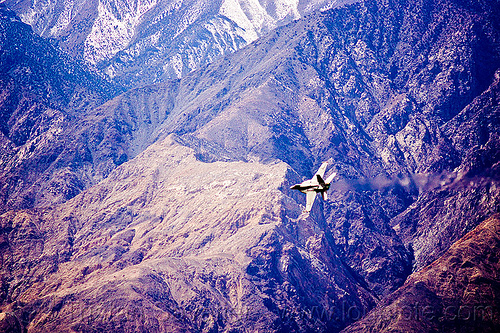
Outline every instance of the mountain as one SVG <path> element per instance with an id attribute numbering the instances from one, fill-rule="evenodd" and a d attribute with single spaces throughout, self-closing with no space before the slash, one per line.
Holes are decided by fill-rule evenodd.
<path id="1" fill-rule="evenodd" d="M 1 167 L 0 212 L 10 209 L 25 208 L 65 201 L 78 193 L 85 187 L 86 179 L 74 172 L 74 165 L 85 164 L 89 156 L 84 148 L 75 151 L 68 140 L 74 133 L 76 120 L 119 93 L 120 89 L 112 85 L 96 74 L 88 71 L 83 65 L 73 61 L 49 41 L 41 38 L 34 34 L 29 26 L 23 23 L 10 11 L 2 5 L 0 9 L 0 92 L 0 117 Z"/>
<path id="2" fill-rule="evenodd" d="M 298 219 L 301 206 L 280 191 L 289 171 L 284 163 L 265 165 L 259 163 L 231 162 L 204 163 L 196 160 L 194 152 L 168 137 L 151 146 L 131 161 L 121 165 L 104 180 L 67 203 L 54 208 L 5 213 L 2 217 L 2 232 L 9 235 L 4 245 L 2 272 L 5 303 L 9 304 L 4 310 L 27 320 L 32 330 L 60 330 L 65 327 L 78 331 L 101 330 L 149 331 L 246 329 L 245 327 L 301 330 L 306 328 L 339 329 L 343 323 L 316 323 L 310 318 L 301 318 L 305 301 L 309 306 L 336 308 L 333 299 L 366 308 L 375 304 L 368 292 L 357 284 L 353 275 L 332 250 L 326 235 L 309 219 Z M 281 317 L 290 317 L 288 324 Z"/>
<path id="3" fill-rule="evenodd" d="M 173 1 L 169 0 L 152 1 L 112 0 L 52 0 L 41 2 L 6 0 L 6 5 L 13 10 L 40 35 L 58 40 L 60 46 L 71 55 L 97 67 L 106 73 L 118 83 L 131 87 L 164 81 L 169 78 L 178 78 L 193 70 L 209 63 L 225 54 L 231 53 L 253 41 L 279 25 L 283 25 L 319 9 L 331 7 L 339 1 L 316 0 L 296 1 L 278 0 L 266 1 L 244 0 L 226 0 L 222 1 L 192 0 Z"/>
<path id="4" fill-rule="evenodd" d="M 429 331 L 486 330 L 495 327 L 496 316 L 479 323 L 438 319 L 440 310 L 463 306 L 496 313 L 497 277 L 499 129 L 500 27 L 495 15 L 500 10 L 498 1 L 431 0 L 426 2 L 369 0 L 317 13 L 277 29 L 236 52 L 175 80 L 130 90 L 82 113 L 72 123 L 74 134 L 65 142 L 66 156 L 75 156 L 81 147 L 89 148 L 86 162 L 74 166 L 73 173 L 91 179 L 72 197 L 5 211 L 0 217 L 1 292 L 0 323 L 5 330 L 54 331 L 249 331 L 358 331 L 399 330 Z M 339 174 L 325 203 L 318 199 L 309 215 L 301 213 L 306 199 L 288 187 L 314 172 L 324 160 Z M 425 307 L 435 304 L 436 316 L 428 321 L 413 319 L 398 321 L 398 313 L 417 302 Z M 67 166 L 63 163 L 54 165 L 51 175 Z"/>
<path id="5" fill-rule="evenodd" d="M 402 287 L 388 297 L 373 311 L 363 319 L 347 328 L 344 332 L 428 332 L 432 331 L 447 332 L 495 332 L 498 325 L 498 300 L 500 293 L 497 276 L 499 271 L 498 253 L 500 244 L 499 233 L 500 221 L 497 215 L 493 215 L 451 246 L 441 257 L 430 265 L 411 275 Z"/>

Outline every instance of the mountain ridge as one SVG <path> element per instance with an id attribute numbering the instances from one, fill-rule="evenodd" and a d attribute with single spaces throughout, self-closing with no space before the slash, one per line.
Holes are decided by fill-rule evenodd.
<path id="1" fill-rule="evenodd" d="M 339 331 L 351 325 L 379 325 L 372 317 L 390 310 L 390 301 L 404 293 L 406 279 L 429 269 L 430 265 L 471 230 L 484 230 L 498 211 L 498 86 L 500 62 L 498 26 L 490 14 L 500 7 L 496 0 L 483 3 L 439 0 L 424 3 L 367 1 L 313 15 L 280 28 L 240 50 L 178 80 L 131 90 L 94 108 L 74 125 L 79 142 L 68 153 L 87 146 L 95 178 L 71 198 L 22 210 L 10 210 L 0 216 L 2 256 L 2 324 L 34 330 L 70 328 L 79 332 L 100 329 L 175 331 L 245 331 L 248 327 L 269 331 Z M 301 214 L 305 198 L 288 187 L 306 177 L 324 160 L 340 175 L 326 202 L 317 200 L 310 215 Z M 484 60 L 483 49 L 489 50 L 491 57 Z M 482 261 L 465 265 L 471 270 Z M 423 327 L 430 332 L 435 326 Z"/>
<path id="2" fill-rule="evenodd" d="M 54 193 L 46 188 L 44 194 L 50 197 L 47 201 L 58 200 L 63 201 L 75 195 L 84 188 L 85 180 L 69 172 L 65 173 L 60 164 L 54 168 L 62 158 L 62 151 L 67 151 L 65 135 L 69 132 L 74 119 L 91 110 L 119 93 L 121 89 L 111 84 L 95 73 L 89 71 L 81 64 L 70 59 L 49 41 L 41 39 L 32 32 L 31 28 L 20 21 L 2 4 L 0 8 L 1 18 L 1 46 L 0 63 L 2 95 L 0 100 L 1 120 L 2 170 L 0 175 L 2 182 L 0 212 L 9 209 L 33 207 L 37 201 L 45 201 L 40 195 L 34 194 L 41 188 L 36 184 L 40 180 L 53 189 Z M 71 152 L 73 164 L 85 159 L 86 151 Z"/>
<path id="3" fill-rule="evenodd" d="M 400 289 L 386 298 L 379 307 L 362 320 L 350 326 L 341 332 L 366 332 L 375 331 L 384 332 L 404 330 L 408 332 L 429 331 L 436 330 L 450 332 L 494 332 L 498 321 L 498 306 L 496 302 L 499 290 L 495 275 L 498 274 L 498 259 L 494 257 L 498 248 L 499 222 L 497 214 L 487 219 L 454 244 L 440 257 L 429 265 L 419 271 L 412 274 Z"/>
<path id="4" fill-rule="evenodd" d="M 59 41 L 59 45 L 72 56 L 81 59 L 105 72 L 119 84 L 131 88 L 181 77 L 193 70 L 209 63 L 223 55 L 231 53 L 244 46 L 276 27 L 284 24 L 319 9 L 332 6 L 344 1 L 332 1 L 318 0 L 295 2 L 276 0 L 263 2 L 251 0 L 228 0 L 220 1 L 193 0 L 173 1 L 167 0 L 138 2 L 132 1 L 101 0 L 97 2 L 90 0 L 55 0 L 42 3 L 21 2 L 8 0 L 4 2 L 42 36 L 54 38 Z"/>

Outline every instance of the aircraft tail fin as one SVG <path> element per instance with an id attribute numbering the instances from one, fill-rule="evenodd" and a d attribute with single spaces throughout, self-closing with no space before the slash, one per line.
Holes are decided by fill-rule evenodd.
<path id="1" fill-rule="evenodd" d="M 322 175 L 321 177 L 318 173 L 316 176 L 316 177 L 319 184 L 323 187 L 327 186 L 326 185 L 325 181 L 323 180 Z"/>
<path id="2" fill-rule="evenodd" d="M 328 196 L 327 195 L 327 191 L 322 191 L 321 194 L 324 201 L 327 201 Z"/>

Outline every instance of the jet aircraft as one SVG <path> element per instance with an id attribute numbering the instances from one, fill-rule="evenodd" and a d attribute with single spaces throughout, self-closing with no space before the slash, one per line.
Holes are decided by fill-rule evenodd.
<path id="1" fill-rule="evenodd" d="M 306 194 L 306 205 L 305 212 L 310 212 L 314 202 L 317 193 L 321 193 L 323 200 L 327 201 L 327 192 L 333 179 L 336 175 L 336 171 L 332 174 L 324 181 L 323 178 L 328 163 L 324 161 L 314 176 L 310 179 L 298 184 L 292 185 L 291 189 L 299 190 L 301 192 Z"/>

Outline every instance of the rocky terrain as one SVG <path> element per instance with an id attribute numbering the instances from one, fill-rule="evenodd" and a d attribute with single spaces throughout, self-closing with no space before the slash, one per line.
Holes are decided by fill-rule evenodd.
<path id="1" fill-rule="evenodd" d="M 56 145 L 43 136 L 38 143 L 17 142 L 4 133 L 2 148 L 3 178 L 24 171 L 27 181 L 10 181 L 0 220 L 1 274 L 0 327 L 13 331 L 197 331 L 204 332 L 291 331 L 492 331 L 498 323 L 498 278 L 499 142 L 500 26 L 495 16 L 500 8 L 498 1 L 381 1 L 371 0 L 319 12 L 275 30 L 242 49 L 180 79 L 134 89 L 116 96 L 95 90 L 101 100 L 82 108 L 59 107 L 68 114 L 67 133 L 58 141 L 59 153 L 40 170 L 10 161 L 38 161 L 26 151 L 47 151 Z M 302 214 L 305 198 L 288 187 L 310 175 L 324 160 L 339 174 L 326 202 L 317 201 L 311 214 Z M 42 42 L 7 11 L 1 24 L 22 27 L 33 41 Z M 74 185 L 70 194 L 63 196 L 54 183 L 59 179 Z M 50 135 L 49 129 L 37 125 L 36 134 Z M 46 108 L 39 113 L 47 118 L 52 109 Z M 22 56 L 8 61 L 10 67 Z M 467 308 L 475 317 L 463 315 Z"/>
<path id="2" fill-rule="evenodd" d="M 498 215 L 493 215 L 450 247 L 440 258 L 421 270 L 410 275 L 404 285 L 388 297 L 365 318 L 348 327 L 343 332 L 425 332 L 433 331 L 442 332 L 496 332 L 499 324 L 498 300 L 500 291 L 498 280 L 499 262 L 498 257 L 500 241 L 499 236 L 500 221 Z"/>
<path id="3" fill-rule="evenodd" d="M 1 6 L 0 11 L 0 120 L 1 169 L 0 212 L 10 209 L 32 207 L 45 203 L 52 204 L 64 201 L 79 193 L 86 185 L 85 177 L 76 175 L 73 167 L 84 163 L 88 157 L 85 149 L 75 149 L 68 139 L 78 127 L 76 123 L 101 104 L 119 93 L 120 89 L 111 85 L 94 73 L 89 72 L 80 64 L 74 62 L 48 41 L 37 36 L 11 12 Z M 99 154 L 107 154 L 101 150 Z"/>
<path id="4" fill-rule="evenodd" d="M 276 27 L 290 22 L 319 9 L 324 9 L 347 1 L 308 0 L 304 1 L 286 0 L 259 1 L 255 0 L 219 0 L 215 1 L 201 0 L 151 0 L 145 1 L 119 0 L 76 0 L 22 1 L 6 0 L 5 3 L 19 15 L 24 22 L 32 26 L 36 32 L 42 36 L 56 39 L 61 47 L 71 55 L 97 67 L 119 83 L 131 87 L 160 82 L 170 78 L 178 78 L 193 70 L 209 63 L 225 54 L 231 53 L 253 41 Z"/>

